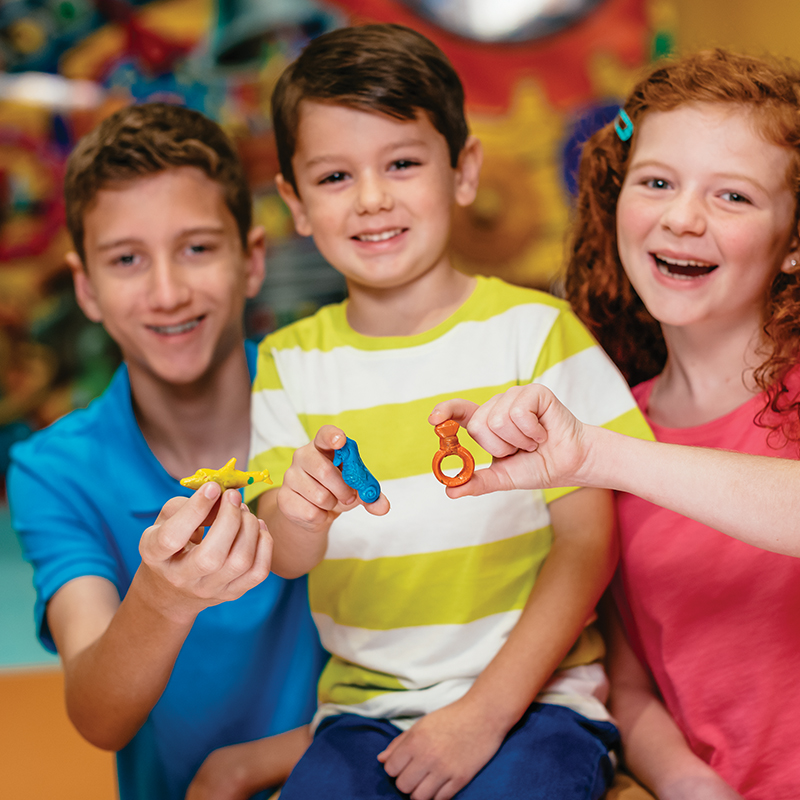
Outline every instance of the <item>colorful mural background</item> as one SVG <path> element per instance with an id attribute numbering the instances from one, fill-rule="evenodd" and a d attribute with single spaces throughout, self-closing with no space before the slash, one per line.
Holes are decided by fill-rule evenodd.
<path id="1" fill-rule="evenodd" d="M 85 321 L 75 304 L 62 257 L 70 245 L 64 229 L 60 183 L 64 159 L 77 138 L 122 104 L 158 99 L 184 104 L 216 118 L 237 142 L 254 192 L 256 221 L 265 226 L 270 241 L 266 287 L 247 310 L 247 332 L 256 337 L 344 295 L 342 279 L 319 257 L 311 242 L 297 237 L 272 182 L 278 167 L 268 114 L 270 92 L 281 70 L 314 35 L 342 24 L 391 21 L 409 25 L 433 39 L 448 55 L 463 78 L 472 130 L 482 139 L 486 154 L 480 191 L 473 207 L 458 210 L 453 233 L 453 259 L 465 271 L 500 275 L 513 282 L 549 289 L 562 263 L 579 145 L 589 132 L 612 117 L 638 70 L 651 59 L 671 50 L 676 24 L 672 0 L 532 0 L 517 26 L 499 26 L 497 13 L 466 29 L 458 0 L 217 0 L 5 0 L 0 9 L 0 475 L 10 443 L 90 399 L 103 389 L 118 361 L 116 350 L 100 328 Z"/>

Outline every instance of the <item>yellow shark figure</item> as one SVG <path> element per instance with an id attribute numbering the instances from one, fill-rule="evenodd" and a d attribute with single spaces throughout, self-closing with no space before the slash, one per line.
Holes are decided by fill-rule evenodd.
<path id="1" fill-rule="evenodd" d="M 181 485 L 195 490 L 208 482 L 213 481 L 219 484 L 223 490 L 230 488 L 240 488 L 258 482 L 272 483 L 267 470 L 252 472 L 246 472 L 235 469 L 236 458 L 231 458 L 221 469 L 217 470 L 206 468 L 201 468 L 193 475 L 180 480 Z"/>

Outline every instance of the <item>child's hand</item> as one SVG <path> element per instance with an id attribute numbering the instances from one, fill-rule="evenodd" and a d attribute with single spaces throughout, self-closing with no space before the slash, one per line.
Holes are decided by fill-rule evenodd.
<path id="1" fill-rule="evenodd" d="M 549 389 L 538 383 L 522 386 L 514 386 L 480 406 L 465 400 L 449 400 L 437 405 L 428 420 L 433 426 L 447 419 L 454 419 L 467 430 L 474 440 L 493 456 L 492 467 L 476 471 L 469 482 L 459 487 L 447 488 L 447 494 L 453 498 L 511 489 L 534 489 L 574 485 L 581 465 L 588 455 L 584 440 L 585 427 L 566 409 Z"/>
<path id="2" fill-rule="evenodd" d="M 265 524 L 252 515 L 236 489 L 222 493 L 217 483 L 207 483 L 190 498 L 176 497 L 166 503 L 153 526 L 146 529 L 141 538 L 139 548 L 143 563 L 140 578 L 148 586 L 144 596 L 164 614 L 178 621 L 192 620 L 204 608 L 237 598 L 264 580 L 269 574 L 272 551 L 272 541 Z M 210 525 L 204 539 L 203 525 Z"/>
<path id="3" fill-rule="evenodd" d="M 381 516 L 389 512 L 389 502 L 383 494 L 372 504 L 364 504 L 358 497 L 357 491 L 346 484 L 339 469 L 332 464 L 334 451 L 344 446 L 347 436 L 339 429 L 329 424 L 320 428 L 312 442 L 296 450 L 278 493 L 278 508 L 287 519 L 308 530 L 325 530 L 338 515 L 361 504 L 371 514 Z"/>
<path id="4" fill-rule="evenodd" d="M 411 795 L 411 800 L 448 800 L 469 783 L 498 750 L 507 731 L 493 728 L 482 714 L 464 698 L 427 715 L 414 724 L 412 728 L 396 737 L 378 757 L 388 774 L 395 778 L 398 790 Z"/>

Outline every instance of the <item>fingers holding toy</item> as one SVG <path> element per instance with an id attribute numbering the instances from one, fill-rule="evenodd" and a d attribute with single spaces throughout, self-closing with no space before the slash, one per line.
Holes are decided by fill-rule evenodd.
<path id="1" fill-rule="evenodd" d="M 320 428 L 312 442 L 295 451 L 291 465 L 285 475 L 278 499 L 279 508 L 286 517 L 309 529 L 326 526 L 339 514 L 354 508 L 359 499 L 370 514 L 383 515 L 389 510 L 388 500 L 381 494 L 379 484 L 363 465 L 354 442 L 335 426 L 326 425 Z"/>
<path id="2" fill-rule="evenodd" d="M 269 573 L 271 557 L 271 538 L 266 528 L 242 502 L 238 491 L 228 490 L 220 496 L 221 488 L 214 482 L 205 485 L 190 498 L 179 498 L 166 504 L 153 526 L 145 530 L 140 541 L 143 580 L 149 581 L 155 601 L 171 614 L 196 614 L 205 607 L 236 598 L 265 579 Z M 200 541 L 197 534 L 211 521 L 205 536 Z"/>

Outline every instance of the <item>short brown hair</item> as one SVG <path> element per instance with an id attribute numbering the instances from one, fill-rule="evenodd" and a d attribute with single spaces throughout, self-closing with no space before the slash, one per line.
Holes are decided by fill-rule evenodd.
<path id="1" fill-rule="evenodd" d="M 649 313 L 626 276 L 617 251 L 616 218 L 617 204 L 640 123 L 649 111 L 669 111 L 690 103 L 724 104 L 750 112 L 757 129 L 765 140 L 790 150 L 792 155 L 787 182 L 795 197 L 795 233 L 800 215 L 800 65 L 788 59 L 744 55 L 718 49 L 704 51 L 655 66 L 634 88 L 624 107 L 634 127 L 633 138 L 623 142 L 611 123 L 593 135 L 584 147 L 579 173 L 579 191 L 574 229 L 566 275 L 566 293 L 575 311 L 595 335 L 632 385 L 660 374 L 665 364 L 667 351 L 660 325 Z M 768 352 L 754 376 L 760 388 L 769 392 L 771 409 L 783 416 L 786 426 L 792 416 L 797 423 L 800 403 L 787 395 L 784 379 L 800 351 L 800 274 L 779 272 L 764 300 L 763 322 Z"/>
<path id="2" fill-rule="evenodd" d="M 464 111 L 464 93 L 460 79 L 444 53 L 428 39 L 412 29 L 397 24 L 375 24 L 337 29 L 314 39 L 280 77 L 272 96 L 272 116 L 281 173 L 296 191 L 297 187 L 291 161 L 296 148 L 300 104 L 304 100 L 323 102 L 385 114 L 401 120 L 416 120 L 419 110 L 426 112 L 432 124 L 447 140 L 452 168 L 456 165 L 469 133 Z"/>
<path id="3" fill-rule="evenodd" d="M 85 265 L 84 230 L 84 215 L 94 201 L 99 190 L 112 183 L 128 181 L 176 167 L 187 166 L 197 167 L 222 187 L 226 204 L 236 221 L 243 247 L 247 249 L 248 234 L 252 223 L 252 199 L 241 163 L 231 141 L 217 124 L 200 113 L 184 107 L 161 103 L 145 103 L 124 108 L 111 115 L 80 140 L 68 159 L 64 186 L 67 224 L 76 251 Z"/>

